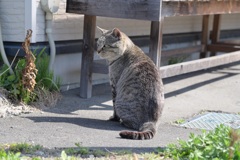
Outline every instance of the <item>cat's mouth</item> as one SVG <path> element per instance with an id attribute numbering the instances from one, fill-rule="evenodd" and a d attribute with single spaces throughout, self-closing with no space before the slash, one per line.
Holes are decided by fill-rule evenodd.
<path id="1" fill-rule="evenodd" d="M 97 52 L 98 54 L 103 51 L 103 48 L 101 48 L 97 50 Z"/>

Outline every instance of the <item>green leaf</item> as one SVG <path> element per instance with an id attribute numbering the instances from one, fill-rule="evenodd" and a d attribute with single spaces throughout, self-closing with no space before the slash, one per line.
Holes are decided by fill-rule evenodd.
<path id="1" fill-rule="evenodd" d="M 11 82 L 13 82 L 16 78 L 17 77 L 13 74 L 9 76 L 8 76 L 7 80 Z"/>

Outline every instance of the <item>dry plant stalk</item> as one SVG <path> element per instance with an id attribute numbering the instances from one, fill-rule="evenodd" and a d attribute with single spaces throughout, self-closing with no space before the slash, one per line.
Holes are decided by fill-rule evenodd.
<path id="1" fill-rule="evenodd" d="M 24 52 L 25 50 L 26 56 L 25 54 L 26 61 L 26 65 L 22 73 L 22 83 L 24 87 L 28 92 L 32 92 L 34 89 L 36 83 L 35 78 L 36 80 L 36 75 L 38 70 L 36 68 L 35 63 L 34 63 L 36 58 L 35 57 L 31 51 L 30 48 L 30 39 L 32 35 L 32 31 L 30 28 L 28 31 L 27 29 L 27 34 L 25 40 L 22 45 Z"/>

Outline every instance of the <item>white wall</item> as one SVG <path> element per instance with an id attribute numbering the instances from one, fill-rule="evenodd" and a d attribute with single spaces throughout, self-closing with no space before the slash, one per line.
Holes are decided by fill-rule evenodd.
<path id="1" fill-rule="evenodd" d="M 1 21 L 3 40 L 6 41 L 14 41 L 12 42 L 19 41 L 23 41 L 25 36 L 25 7 L 24 0 L 0 0 L 0 23 Z"/>

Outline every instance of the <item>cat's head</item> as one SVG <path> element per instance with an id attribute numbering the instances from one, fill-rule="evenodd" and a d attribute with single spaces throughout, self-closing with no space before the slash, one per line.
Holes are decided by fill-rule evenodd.
<path id="1" fill-rule="evenodd" d="M 100 57 L 106 59 L 111 62 L 117 59 L 121 56 L 122 56 L 129 44 L 129 38 L 117 28 L 115 28 L 112 30 L 106 30 L 99 27 L 97 27 L 98 29 L 102 34 L 100 38 L 98 39 L 97 44 L 97 51 Z"/>

